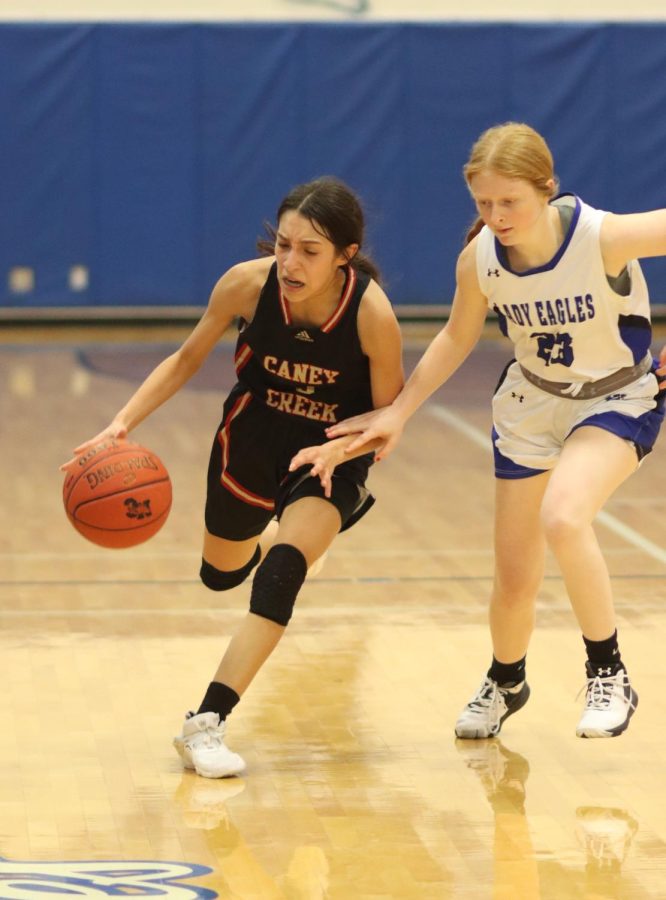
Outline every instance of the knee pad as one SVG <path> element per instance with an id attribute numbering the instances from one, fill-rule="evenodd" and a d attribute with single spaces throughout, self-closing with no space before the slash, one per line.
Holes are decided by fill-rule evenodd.
<path id="1" fill-rule="evenodd" d="M 296 547 L 288 544 L 277 544 L 272 547 L 257 570 L 253 581 L 250 605 L 250 612 L 270 620 L 282 626 L 286 626 L 290 620 L 297 595 L 305 579 L 307 568 L 305 557 Z"/>
<path id="2" fill-rule="evenodd" d="M 242 583 L 247 577 L 259 560 L 261 552 L 258 545 L 254 554 L 250 560 L 246 565 L 239 569 L 231 571 L 223 571 L 216 568 L 203 559 L 200 571 L 200 576 L 201 580 L 205 586 L 214 591 L 223 591 L 228 590 Z"/>

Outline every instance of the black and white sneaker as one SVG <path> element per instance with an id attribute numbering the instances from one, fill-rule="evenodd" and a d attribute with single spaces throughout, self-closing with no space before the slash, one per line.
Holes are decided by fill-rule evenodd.
<path id="1" fill-rule="evenodd" d="M 583 713 L 576 729 L 577 736 L 585 738 L 605 738 L 619 735 L 627 728 L 638 703 L 638 696 L 631 686 L 626 670 L 621 666 L 615 672 L 610 668 L 595 668 L 587 661 L 586 665 L 587 681 L 585 689 L 585 703 Z"/>
<path id="2" fill-rule="evenodd" d="M 455 730 L 457 738 L 472 739 L 484 739 L 498 735 L 505 720 L 524 706 L 530 696 L 530 690 L 526 680 L 514 685 L 498 685 L 491 677 L 486 676 L 477 692 L 463 710 L 456 723 Z"/>

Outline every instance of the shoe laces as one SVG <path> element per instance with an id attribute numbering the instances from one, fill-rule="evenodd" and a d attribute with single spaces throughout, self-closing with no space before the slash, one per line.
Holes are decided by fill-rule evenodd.
<path id="1" fill-rule="evenodd" d="M 498 721 L 501 715 L 501 706 L 504 702 L 501 690 L 496 682 L 488 677 L 486 677 L 473 699 L 469 702 L 468 706 L 474 713 L 478 714 L 487 709 L 491 723 Z"/>
<path id="2" fill-rule="evenodd" d="M 224 722 L 221 722 L 216 726 L 209 725 L 205 728 L 192 733 L 189 737 L 190 742 L 200 747 L 216 748 L 223 744 L 224 732 Z M 189 714 L 187 718 L 192 718 Z"/>
<path id="3" fill-rule="evenodd" d="M 223 734 L 217 729 L 207 728 L 206 731 L 200 732 L 201 735 L 196 742 L 200 747 L 203 746 L 214 749 L 220 747 L 223 743 Z"/>
<path id="4" fill-rule="evenodd" d="M 608 708 L 616 693 L 618 686 L 617 673 L 607 676 L 595 675 L 588 678 L 585 685 L 578 691 L 577 700 L 584 689 L 586 692 L 586 707 L 589 709 L 604 710 Z M 628 685 L 628 678 L 627 673 L 623 670 L 621 670 L 623 677 L 621 687 Z M 635 709 L 635 704 L 628 698 L 624 697 L 629 701 L 631 707 Z"/>

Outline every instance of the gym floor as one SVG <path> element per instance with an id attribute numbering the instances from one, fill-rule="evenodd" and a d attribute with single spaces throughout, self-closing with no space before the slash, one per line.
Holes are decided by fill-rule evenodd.
<path id="1" fill-rule="evenodd" d="M 224 341 L 191 383 L 133 434 L 163 458 L 174 483 L 174 506 L 165 527 L 151 541 L 130 550 L 103 550 L 80 537 L 64 518 L 59 467 L 75 445 L 105 425 L 141 379 L 182 337 L 182 328 L 31 328 L 4 328 L 0 349 L 3 497 L 0 509 L 0 654 L 4 676 L 0 702 L 0 900 L 95 895 L 308 900 L 491 898 L 663 898 L 666 855 L 665 691 L 666 549 L 662 525 L 666 459 L 664 438 L 638 472 L 618 491 L 598 521 L 598 533 L 613 573 L 622 650 L 641 699 L 630 729 L 616 740 L 583 741 L 574 737 L 584 679 L 582 642 L 553 559 L 549 558 L 529 660 L 532 700 L 495 741 L 457 742 L 452 725 L 488 666 L 490 650 L 486 612 L 492 574 L 493 481 L 489 442 L 489 398 L 509 348 L 488 333 L 464 367 L 412 420 L 397 451 L 370 475 L 377 503 L 368 518 L 336 541 L 321 574 L 305 585 L 286 636 L 229 720 L 228 743 L 249 763 L 245 777 L 213 781 L 183 771 L 171 743 L 185 711 L 197 703 L 235 626 L 248 608 L 248 584 L 222 595 L 210 594 L 197 579 L 208 450 L 232 376 L 232 342 Z M 431 328 L 405 325 L 407 368 L 418 359 Z"/>

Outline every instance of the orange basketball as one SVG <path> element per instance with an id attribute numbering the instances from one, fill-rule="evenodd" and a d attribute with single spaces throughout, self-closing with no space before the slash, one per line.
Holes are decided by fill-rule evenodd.
<path id="1" fill-rule="evenodd" d="M 158 456 L 146 448 L 126 440 L 109 439 L 87 450 L 77 457 L 66 477 L 63 487 L 63 500 L 68 518 L 78 532 L 93 543 L 110 548 L 124 548 L 140 544 L 156 534 L 166 521 L 172 503 L 172 488 L 168 472 Z"/>

